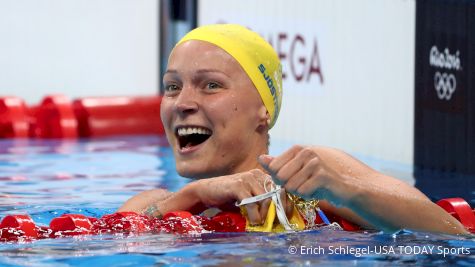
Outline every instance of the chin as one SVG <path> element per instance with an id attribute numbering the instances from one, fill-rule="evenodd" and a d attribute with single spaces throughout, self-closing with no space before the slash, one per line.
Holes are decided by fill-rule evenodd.
<path id="1" fill-rule="evenodd" d="M 197 168 L 192 168 L 185 166 L 179 166 L 181 165 L 177 163 L 176 165 L 176 169 L 179 175 L 186 178 L 195 179 L 200 179 L 213 177 L 213 175 L 205 170 L 195 169 Z M 187 164 L 182 164 L 185 165 Z"/>

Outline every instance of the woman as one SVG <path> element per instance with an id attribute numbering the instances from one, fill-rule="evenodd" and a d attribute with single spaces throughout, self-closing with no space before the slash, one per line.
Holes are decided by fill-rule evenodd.
<path id="1" fill-rule="evenodd" d="M 335 214 L 361 226 L 392 232 L 403 228 L 448 233 L 467 233 L 462 225 L 415 188 L 399 180 L 377 172 L 347 154 L 332 148 L 295 146 L 277 157 L 267 156 L 269 140 L 268 130 L 273 126 L 278 116 L 282 94 L 280 61 L 271 46 L 256 33 L 237 25 L 210 25 L 197 28 L 189 33 L 175 46 L 169 58 L 168 67 L 163 79 L 165 91 L 161 106 L 161 116 L 167 137 L 174 153 L 178 173 L 182 176 L 197 179 L 174 193 L 159 189 L 143 192 L 130 199 L 121 207 L 119 211 L 135 211 L 156 216 L 170 211 L 183 210 L 199 213 L 210 207 L 218 207 L 222 209 L 233 209 L 235 202 L 265 193 L 266 178 L 270 175 L 274 183 L 281 186 L 288 192 L 307 199 L 320 199 L 319 207 L 323 210 Z M 250 223 L 257 225 L 264 223 L 270 203 L 268 199 L 263 201 L 246 205 L 245 209 Z M 294 206 L 283 190 L 280 196 L 288 215 L 292 214 Z"/>

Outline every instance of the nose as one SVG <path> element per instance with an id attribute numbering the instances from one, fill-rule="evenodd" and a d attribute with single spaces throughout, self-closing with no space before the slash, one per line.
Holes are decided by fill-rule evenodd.
<path id="1" fill-rule="evenodd" d="M 175 105 L 175 111 L 179 113 L 181 115 L 187 115 L 192 114 L 197 112 L 199 108 L 199 104 L 198 102 L 199 100 L 194 89 L 190 87 L 184 87 L 181 91 L 176 100 Z"/>

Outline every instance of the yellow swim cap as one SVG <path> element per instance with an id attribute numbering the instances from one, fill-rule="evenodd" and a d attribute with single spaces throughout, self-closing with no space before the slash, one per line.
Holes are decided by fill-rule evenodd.
<path id="1" fill-rule="evenodd" d="M 267 42 L 258 34 L 242 26 L 233 24 L 218 24 L 214 25 L 208 25 L 196 28 L 184 36 L 177 44 L 190 40 L 199 40 L 208 42 L 221 48 L 233 57 L 241 66 L 247 74 L 257 89 L 266 108 L 270 115 L 270 129 L 274 125 L 280 110 L 282 98 L 282 70 L 279 58 L 271 45 Z"/>

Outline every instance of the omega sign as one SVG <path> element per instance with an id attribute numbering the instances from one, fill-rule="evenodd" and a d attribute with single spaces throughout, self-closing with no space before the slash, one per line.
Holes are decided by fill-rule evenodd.
<path id="1" fill-rule="evenodd" d="M 324 84 L 324 79 L 321 64 L 317 41 L 316 37 L 312 38 L 301 33 L 291 34 L 284 32 L 280 32 L 275 35 L 277 36 L 271 35 L 268 39 L 269 43 L 275 48 L 282 63 L 289 66 L 290 71 L 283 70 L 282 76 L 284 80 L 290 77 L 297 82 L 310 82 L 312 77 L 316 76 L 321 84 Z"/>
<path id="2" fill-rule="evenodd" d="M 454 72 L 462 70 L 460 58 L 460 52 L 457 50 L 455 54 L 451 54 L 449 49 L 445 48 L 441 53 L 436 45 L 433 45 L 430 51 L 429 64 L 436 69 L 434 76 L 434 87 L 437 93 L 438 98 L 442 100 L 450 100 L 456 90 L 457 86 L 457 80 Z"/>
<path id="3" fill-rule="evenodd" d="M 317 39 L 313 32 L 310 34 L 306 34 L 297 32 L 279 31 L 280 32 L 271 31 L 266 34 L 262 32 L 256 31 L 262 36 L 271 44 L 276 51 L 283 66 L 282 73 L 282 79 L 300 83 L 309 83 L 313 82 L 315 78 L 320 84 L 324 85 L 324 78 Z M 224 19 L 220 19 L 215 23 L 222 24 L 229 23 Z M 248 28 L 255 31 L 257 30 L 251 27 Z"/>

